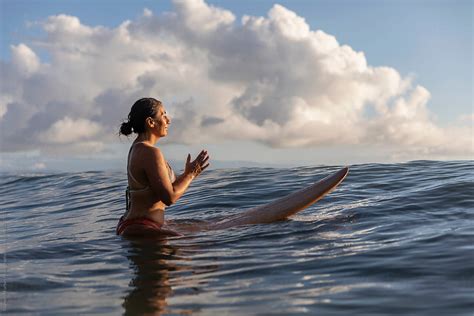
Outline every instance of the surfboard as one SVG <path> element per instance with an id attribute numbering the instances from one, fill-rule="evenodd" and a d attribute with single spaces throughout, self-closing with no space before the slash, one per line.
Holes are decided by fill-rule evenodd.
<path id="1" fill-rule="evenodd" d="M 237 226 L 253 224 L 258 224 L 269 223 L 285 219 L 303 210 L 316 202 L 336 188 L 345 178 L 349 172 L 349 168 L 345 167 L 307 187 L 301 189 L 288 195 L 278 199 L 270 203 L 245 210 L 238 214 L 208 225 L 206 229 L 217 230 Z"/>

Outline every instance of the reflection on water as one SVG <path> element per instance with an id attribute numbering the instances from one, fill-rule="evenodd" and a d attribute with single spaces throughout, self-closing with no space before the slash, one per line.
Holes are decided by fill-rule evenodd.
<path id="1" fill-rule="evenodd" d="M 472 289 L 474 271 L 472 258 L 474 187 L 472 162 L 432 162 L 422 161 L 403 164 L 371 164 L 351 167 L 351 173 L 338 189 L 311 207 L 288 220 L 266 225 L 252 225 L 217 231 L 194 231 L 193 227 L 217 218 L 228 218 L 247 208 L 266 203 L 315 181 L 334 171 L 337 167 L 311 167 L 288 169 L 247 169 L 210 171 L 202 175 L 179 202 L 167 211 L 169 223 L 186 232 L 185 237 L 162 240 L 130 240 L 115 236 L 115 226 L 124 209 L 123 190 L 126 185 L 125 173 L 72 173 L 45 175 L 6 175 L 0 179 L 3 194 L 0 200 L 0 218 L 4 218 L 7 233 L 0 249 L 5 260 L 4 305 L 0 313 L 12 314 L 131 315 L 196 314 L 235 315 L 290 314 L 327 315 L 471 315 L 473 310 Z"/>
<path id="2" fill-rule="evenodd" d="M 152 315 L 161 315 L 162 313 L 177 312 L 180 314 L 193 312 L 191 310 L 179 309 L 169 309 L 167 299 L 173 295 L 176 289 L 184 289 L 188 293 L 200 293 L 200 286 L 207 286 L 205 280 L 200 279 L 198 275 L 216 271 L 219 267 L 215 265 L 199 265 L 194 268 L 191 255 L 200 249 L 196 246 L 188 246 L 182 247 L 171 244 L 167 239 L 139 238 L 127 238 L 128 244 L 123 245 L 123 249 L 130 263 L 130 268 L 134 271 L 132 279 L 129 284 L 130 289 L 124 298 L 122 306 L 126 315 L 139 315 L 143 314 Z"/>
<path id="3" fill-rule="evenodd" d="M 169 246 L 165 240 L 153 240 L 140 239 L 136 240 L 130 240 L 130 248 L 124 250 L 128 252 L 127 257 L 131 263 L 131 267 L 135 273 L 134 277 L 130 282 L 131 289 L 124 299 L 123 305 L 126 315 L 151 314 L 160 314 L 165 311 L 167 306 L 166 299 L 172 293 L 172 289 L 170 285 L 170 272 L 174 269 L 176 269 L 176 265 L 171 263 L 173 258 L 177 253 L 177 249 Z"/>

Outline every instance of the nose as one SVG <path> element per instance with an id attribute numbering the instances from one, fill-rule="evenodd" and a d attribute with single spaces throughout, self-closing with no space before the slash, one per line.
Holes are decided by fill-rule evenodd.
<path id="1" fill-rule="evenodd" d="M 171 120 L 169 116 L 167 114 L 166 117 L 167 124 L 170 124 L 171 122 Z"/>

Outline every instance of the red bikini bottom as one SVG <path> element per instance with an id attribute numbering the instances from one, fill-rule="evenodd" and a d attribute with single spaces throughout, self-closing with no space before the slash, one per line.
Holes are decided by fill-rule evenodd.
<path id="1" fill-rule="evenodd" d="M 137 234 L 141 231 L 145 232 L 150 230 L 160 232 L 163 225 L 145 217 L 140 217 L 128 219 L 123 220 L 123 215 L 118 222 L 116 231 L 117 235 L 121 235 L 124 233 L 132 233 Z"/>
<path id="2" fill-rule="evenodd" d="M 183 236 L 177 232 L 173 231 L 169 229 L 162 229 L 163 225 L 152 220 L 144 217 L 128 219 L 124 220 L 122 215 L 117 225 L 116 232 L 117 235 L 127 234 L 140 235 L 144 235 L 148 233 L 153 233 L 165 235 L 178 236 Z"/>

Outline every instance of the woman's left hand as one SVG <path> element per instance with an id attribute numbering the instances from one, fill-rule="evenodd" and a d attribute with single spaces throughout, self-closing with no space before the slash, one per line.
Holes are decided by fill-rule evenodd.
<path id="1" fill-rule="evenodd" d="M 196 159 L 191 162 L 191 156 L 192 155 L 188 154 L 186 162 L 184 174 L 190 174 L 194 177 L 196 177 L 209 166 L 209 156 L 207 151 L 206 150 L 202 150 L 196 158 Z"/>

